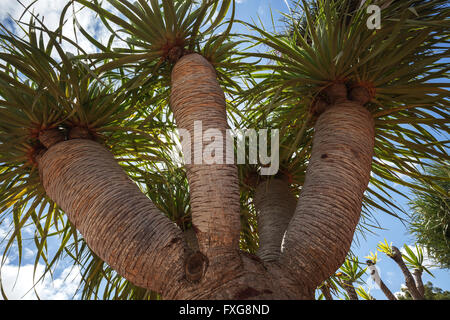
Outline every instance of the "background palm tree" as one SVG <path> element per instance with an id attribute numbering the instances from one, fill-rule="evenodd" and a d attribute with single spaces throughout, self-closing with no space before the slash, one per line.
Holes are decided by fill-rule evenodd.
<path id="1" fill-rule="evenodd" d="M 424 264 L 424 257 L 423 250 L 420 246 L 416 244 L 414 252 L 408 245 L 404 245 L 405 252 L 402 256 L 405 261 L 408 268 L 413 269 L 412 273 L 415 281 L 416 286 L 421 296 L 424 296 L 424 286 L 422 281 L 422 277 L 423 271 L 427 272 L 429 275 L 433 276 L 429 270 Z M 430 267 L 432 266 L 427 266 Z"/>
<path id="2" fill-rule="evenodd" d="M 357 257 L 348 257 L 340 268 L 339 271 L 339 280 L 343 289 L 347 292 L 347 296 L 348 296 L 350 300 L 358 300 L 358 295 L 354 285 L 361 282 L 360 278 L 366 273 L 366 268 L 361 268 L 359 265 L 359 261 Z"/>
<path id="3" fill-rule="evenodd" d="M 383 252 L 394 261 L 399 267 L 402 272 L 405 279 L 405 283 L 412 297 L 416 300 L 423 300 L 423 291 L 419 287 L 422 281 L 420 277 L 416 280 L 411 273 L 404 261 L 404 256 L 397 247 L 393 246 L 391 242 L 389 245 L 385 239 L 385 242 L 380 242 L 377 247 L 380 252 Z M 408 249 L 411 253 L 414 257 L 414 254 Z M 414 264 L 419 264 L 419 261 Z M 410 261 L 412 259 L 409 257 Z M 405 248 L 407 247 L 405 244 Z"/>
<path id="4" fill-rule="evenodd" d="M 412 211 L 409 230 L 417 239 L 418 243 L 427 249 L 427 253 L 444 268 L 450 268 L 450 220 L 449 199 L 448 195 L 440 195 L 426 191 L 431 187 L 419 183 L 424 190 L 416 190 L 410 204 Z M 447 163 L 426 168 L 427 173 L 432 176 L 443 177 L 449 177 L 450 173 L 448 163 Z M 441 188 L 448 191 L 450 186 L 447 180 L 438 179 L 436 182 Z"/>
<path id="5" fill-rule="evenodd" d="M 450 291 L 445 291 L 437 287 L 433 286 L 433 284 L 432 283 L 428 281 L 424 286 L 425 291 L 424 295 L 426 300 L 450 300 Z M 404 288 L 402 288 L 402 295 L 399 295 L 399 300 L 413 300 L 413 299 L 407 290 L 404 290 Z"/>
<path id="6" fill-rule="evenodd" d="M 1 34 L 5 44 L 1 67 L 4 84 L 0 89 L 3 118 L 0 162 L 6 164 L 1 180 L 3 216 L 12 215 L 15 226 L 10 242 L 21 242 L 20 231 L 30 216 L 39 233 L 39 256 L 51 266 L 63 251 L 84 267 L 84 298 L 158 298 L 156 291 L 164 298 L 290 298 L 313 299 L 315 288 L 336 271 L 345 259 L 362 211 L 374 207 L 389 212 L 395 206 L 387 194 L 395 191 L 386 181 L 424 189 L 401 180 L 399 174 L 417 178 L 438 194 L 446 192 L 430 177 L 418 171 L 414 164 L 427 166 L 430 159 L 441 163 L 448 157 L 443 144 L 430 131 L 448 132 L 447 85 L 437 81 L 449 71 L 440 59 L 448 56 L 448 49 L 440 44 L 448 40 L 448 9 L 443 1 L 404 1 L 392 3 L 382 11 L 385 23 L 380 31 L 367 29 L 364 7 L 359 10 L 330 1 L 312 1 L 315 12 L 312 16 L 305 1 L 297 2 L 305 19 L 290 17 L 291 34 L 277 35 L 251 25 L 260 35 L 247 37 L 251 47 L 262 43 L 270 48 L 265 54 L 247 51 L 239 55 L 236 49 L 241 40 L 230 39 L 234 8 L 229 23 L 221 24 L 232 1 L 107 1 L 121 13 L 115 16 L 96 1 L 70 0 L 61 17 L 62 24 L 71 5 L 76 2 L 95 12 L 111 32 L 111 38 L 122 41 L 120 48 L 101 44 L 80 27 L 80 31 L 102 52 L 93 54 L 80 51 L 72 58 L 61 50 L 57 41 L 68 41 L 59 30 L 52 32 L 31 23 L 27 42 L 11 34 Z M 235 127 L 281 128 L 280 173 L 272 179 L 260 176 L 261 165 L 188 165 L 180 169 L 171 154 L 174 126 L 191 131 L 193 120 L 202 120 L 205 128 L 216 128 L 224 132 L 231 122 Z M 64 237 L 57 255 L 51 260 L 45 254 L 45 235 L 58 223 L 65 228 L 53 234 Z M 255 66 L 241 59 L 251 57 L 271 60 Z M 33 36 L 43 30 L 50 38 L 49 43 Z M 240 90 L 239 75 L 248 86 L 249 90 Z M 31 147 L 11 153 L 21 142 Z M 53 47 L 61 62 L 50 58 Z M 86 170 L 88 161 L 100 170 Z M 62 215 L 62 210 L 73 220 L 71 225 Z M 80 218 L 85 209 L 91 212 L 88 218 Z M 129 177 L 149 196 L 144 197 Z M 84 235 L 81 240 L 73 225 Z M 109 180 L 103 172 L 112 172 Z M 280 223 L 273 223 L 281 213 Z M 107 288 L 101 293 L 102 281 Z"/>

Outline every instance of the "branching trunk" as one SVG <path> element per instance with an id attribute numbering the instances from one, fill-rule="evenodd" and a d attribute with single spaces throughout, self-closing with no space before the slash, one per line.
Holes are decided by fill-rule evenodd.
<path id="1" fill-rule="evenodd" d="M 257 254 L 263 261 L 277 261 L 281 252 L 281 245 L 284 234 L 291 218 L 294 212 L 297 201 L 295 197 L 290 190 L 289 186 L 284 180 L 278 179 L 272 179 L 260 183 L 255 192 L 255 206 L 258 213 L 259 248 Z"/>
<path id="2" fill-rule="evenodd" d="M 108 150 L 94 141 L 81 139 L 74 139 L 53 144 L 39 159 L 39 167 L 42 183 L 48 196 L 64 210 L 70 221 L 80 232 L 91 249 L 121 275 L 136 285 L 163 293 L 170 289 L 174 281 L 183 277 L 184 246 L 181 231 L 153 205 L 150 199 L 143 194 L 135 183 L 130 180 Z"/>
<path id="3" fill-rule="evenodd" d="M 369 182 L 374 144 L 374 123 L 371 113 L 359 103 L 345 100 L 337 102 L 320 115 L 316 123 L 311 158 L 307 169 L 305 182 L 302 188 L 295 213 L 289 225 L 285 236 L 283 252 L 279 261 L 300 277 L 305 277 L 310 281 L 312 286 L 317 286 L 335 272 L 344 261 L 350 247 L 355 229 L 359 219 L 362 206 L 363 195 Z"/>
<path id="4" fill-rule="evenodd" d="M 239 251 L 240 223 L 240 196 L 236 164 L 225 164 L 226 141 L 219 141 L 210 155 L 220 163 L 201 161 L 212 141 L 195 142 L 208 132 L 226 139 L 227 121 L 224 95 L 217 81 L 215 72 L 211 64 L 199 54 L 189 54 L 178 60 L 172 72 L 171 105 L 178 127 L 187 130 L 194 141 L 193 164 L 186 164 L 187 177 L 189 182 L 193 228 L 197 239 L 186 233 L 184 242 L 182 232 L 164 216 L 127 176 L 108 151 L 95 142 L 85 139 L 76 139 L 54 143 L 52 135 L 47 150 L 38 161 L 42 182 L 47 193 L 67 214 L 69 219 L 83 235 L 91 249 L 120 274 L 135 284 L 159 292 L 166 299 L 313 299 L 315 288 L 342 264 L 348 252 L 360 214 L 363 195 L 369 180 L 374 142 L 373 116 L 359 103 L 347 101 L 338 101 L 322 114 L 316 123 L 312 154 L 303 188 L 292 219 L 288 222 L 296 200 L 289 193 L 288 186 L 275 182 L 266 190 L 260 188 L 256 201 L 260 216 L 261 255 L 266 261 Z M 269 203 L 268 199 L 276 197 L 278 204 Z M 201 121 L 201 131 L 196 126 L 194 121 Z M 282 241 L 281 257 L 276 259 Z M 184 141 L 183 148 L 192 146 Z M 288 226 L 283 240 L 283 231 Z"/>
<path id="5" fill-rule="evenodd" d="M 187 174 L 190 190 L 191 208 L 193 224 L 198 238 L 200 250 L 208 259 L 211 264 L 216 257 L 237 254 L 240 234 L 240 200 L 237 168 L 235 164 L 227 164 L 224 155 L 226 151 L 226 129 L 228 129 L 225 98 L 216 78 L 215 70 L 209 62 L 199 54 L 189 54 L 182 57 L 176 64 L 172 72 L 172 85 L 170 102 L 178 128 L 188 130 L 193 143 L 182 141 L 183 151 L 190 150 L 194 156 L 190 159 L 186 159 L 190 153 L 184 152 L 185 159 L 194 163 L 186 165 Z M 222 159 L 214 163 L 205 161 L 203 151 L 213 141 L 204 141 L 196 145 L 207 130 L 214 130 L 222 136 L 222 141 L 216 141 L 222 149 L 211 152 L 211 156 L 216 159 Z M 201 130 L 195 130 L 194 121 L 198 121 L 196 125 L 201 125 Z"/>
<path id="6" fill-rule="evenodd" d="M 170 102 L 178 128 L 187 130 L 192 141 L 181 139 L 185 160 L 192 163 L 186 165 L 187 177 L 189 183 L 193 226 L 197 236 L 200 252 L 207 258 L 203 261 L 204 269 L 203 276 L 191 283 L 180 282 L 173 289 L 169 298 L 184 299 L 313 299 L 312 290 L 294 281 L 284 267 L 276 263 L 265 265 L 256 257 L 239 251 L 240 225 L 240 197 L 237 170 L 233 157 L 230 165 L 227 160 L 226 130 L 228 129 L 225 98 L 216 78 L 215 70 L 207 60 L 198 54 L 188 54 L 179 59 L 172 71 L 172 84 Z M 215 144 L 214 152 L 203 153 L 211 145 L 211 141 L 198 141 L 207 132 L 222 136 Z M 209 154 L 213 157 L 213 162 L 205 161 L 204 156 Z"/>
<path id="7" fill-rule="evenodd" d="M 405 284 L 414 300 L 421 300 L 424 298 L 423 297 L 419 292 L 416 286 L 414 279 L 403 260 L 400 250 L 397 247 L 393 246 L 392 249 L 393 254 L 394 255 L 390 256 L 397 264 L 400 268 L 404 276 L 405 280 Z"/>

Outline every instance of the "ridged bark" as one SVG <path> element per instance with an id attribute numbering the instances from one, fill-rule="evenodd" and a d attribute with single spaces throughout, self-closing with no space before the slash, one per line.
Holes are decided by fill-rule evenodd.
<path id="1" fill-rule="evenodd" d="M 190 190 L 190 200 L 193 225 L 197 235 L 200 251 L 207 256 L 211 263 L 214 257 L 232 255 L 237 255 L 240 232 L 240 200 L 237 169 L 236 164 L 226 164 L 226 157 L 222 158 L 223 164 L 196 163 L 193 161 L 200 158 L 204 149 L 212 141 L 203 141 L 201 145 L 194 146 L 194 140 L 199 139 L 201 134 L 210 129 L 217 129 L 223 137 L 222 151 L 225 156 L 226 129 L 228 129 L 225 98 L 217 80 L 215 70 L 205 58 L 198 54 L 189 54 L 182 57 L 175 65 L 172 72 L 170 104 L 178 127 L 189 131 L 191 138 L 191 146 L 184 144 L 184 148 L 190 146 L 192 154 L 191 163 L 186 165 L 187 174 Z M 194 121 L 201 121 L 202 132 L 194 132 Z"/>
<path id="2" fill-rule="evenodd" d="M 153 205 L 150 199 L 143 194 L 135 183 L 127 176 L 108 150 L 92 140 L 75 139 L 58 143 L 50 147 L 39 160 L 39 167 L 42 183 L 48 196 L 64 210 L 70 221 L 83 236 L 89 247 L 103 260 L 125 278 L 135 284 L 164 294 L 178 280 L 183 277 L 184 246 L 181 231 Z"/>
<path id="3" fill-rule="evenodd" d="M 423 297 L 419 292 L 416 286 L 414 279 L 403 260 L 402 255 L 400 251 L 397 247 L 393 246 L 392 251 L 393 255 L 391 256 L 390 256 L 397 264 L 400 268 L 404 276 L 405 280 L 405 284 L 413 299 L 416 300 L 421 300 L 424 298 Z"/>
<path id="4" fill-rule="evenodd" d="M 260 183 L 256 189 L 254 201 L 258 216 L 258 224 L 259 246 L 257 254 L 262 261 L 277 261 L 281 252 L 281 245 L 284 234 L 295 210 L 297 200 L 291 191 L 288 184 L 284 180 L 278 179 L 272 179 Z"/>
<path id="5" fill-rule="evenodd" d="M 287 229 L 284 241 L 280 262 L 288 267 L 298 278 L 305 277 L 314 288 L 330 276 L 342 265 L 349 250 L 361 212 L 363 196 L 369 182 L 374 145 L 374 123 L 371 113 L 360 104 L 352 101 L 342 101 L 331 106 L 320 115 L 315 125 L 312 152 L 306 174 L 305 182 L 301 191 L 295 213 Z"/>

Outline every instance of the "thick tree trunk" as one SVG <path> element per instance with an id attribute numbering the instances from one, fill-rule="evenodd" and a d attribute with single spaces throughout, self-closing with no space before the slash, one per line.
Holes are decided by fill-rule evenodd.
<path id="1" fill-rule="evenodd" d="M 265 263 L 257 257 L 246 253 L 239 252 L 240 222 L 240 199 L 238 178 L 236 164 L 226 164 L 226 130 L 228 129 L 225 98 L 216 78 L 215 70 L 207 60 L 198 54 L 188 54 L 179 59 L 172 71 L 172 84 L 170 102 L 178 128 L 187 130 L 192 141 L 182 141 L 185 160 L 194 162 L 186 165 L 187 176 L 190 188 L 191 210 L 194 229 L 197 235 L 200 253 L 194 254 L 197 262 L 192 264 L 198 269 L 203 269 L 201 277 L 187 281 L 179 281 L 165 298 L 180 299 L 313 299 L 313 289 L 295 281 L 283 266 L 275 262 Z M 202 152 L 212 141 L 197 142 L 201 135 L 214 129 L 223 139 L 215 145 L 223 150 L 215 150 L 215 162 L 204 161 Z M 194 157 L 189 157 L 191 152 Z"/>
<path id="2" fill-rule="evenodd" d="M 42 183 L 48 195 L 52 199 L 64 210 L 72 224 L 80 231 L 90 248 L 101 258 L 119 273 L 134 284 L 159 292 L 166 299 L 313 299 L 311 292 L 295 283 L 283 267 L 277 264 L 264 265 L 257 257 L 244 253 L 237 253 L 232 261 L 222 260 L 222 265 L 209 268 L 195 281 L 189 280 L 186 275 L 193 269 L 200 266 L 192 254 L 196 245 L 191 232 L 182 233 L 175 225 L 166 218 L 126 175 L 107 149 L 92 140 L 74 139 L 50 145 L 48 149 L 38 160 Z M 183 236 L 189 245 L 184 245 Z"/>
<path id="3" fill-rule="evenodd" d="M 184 152 L 185 160 L 192 163 L 186 165 L 187 175 L 190 188 L 190 199 L 193 225 L 197 235 L 200 250 L 209 260 L 210 265 L 216 257 L 220 260 L 226 259 L 226 255 L 237 256 L 240 233 L 240 199 L 237 169 L 236 164 L 226 164 L 226 129 L 228 129 L 225 98 L 216 78 L 215 70 L 205 58 L 198 54 L 189 54 L 182 57 L 175 65 L 172 72 L 172 77 L 170 103 L 178 128 L 188 130 L 192 144 L 187 141 L 182 141 L 184 151 L 188 148 L 194 156 L 190 159 L 186 159 L 190 153 Z M 213 129 L 223 138 L 215 141 L 222 149 L 208 152 L 206 147 L 211 144 L 213 140 L 201 141 L 203 134 L 208 131 L 214 135 Z M 212 159 L 206 160 L 206 155 L 211 155 Z M 194 125 L 197 121 L 197 131 Z"/>
<path id="4" fill-rule="evenodd" d="M 94 141 L 81 139 L 74 139 L 53 144 L 38 160 L 42 183 L 48 196 L 64 210 L 72 224 L 80 231 L 88 245 L 97 255 L 124 277 L 135 284 L 165 294 L 174 282 L 183 277 L 184 246 L 181 231 L 153 205 L 150 199 L 143 194 L 135 183 L 130 180 L 108 150 Z"/>
<path id="5" fill-rule="evenodd" d="M 258 215 L 259 248 L 257 254 L 263 261 L 277 261 L 281 252 L 281 245 L 284 234 L 295 210 L 297 200 L 290 190 L 288 183 L 280 179 L 272 179 L 260 183 L 256 189 L 254 202 Z"/>
<path id="6" fill-rule="evenodd" d="M 404 276 L 406 286 L 411 295 L 414 300 L 421 300 L 424 298 L 423 297 L 419 292 L 416 286 L 414 279 L 403 260 L 402 255 L 400 251 L 397 247 L 393 246 L 392 247 L 393 256 L 390 256 L 397 264 L 400 268 Z"/>
<path id="7" fill-rule="evenodd" d="M 335 103 L 320 115 L 315 125 L 312 153 L 307 170 L 305 182 L 302 188 L 295 213 L 287 229 L 284 241 L 280 262 L 300 277 L 306 277 L 314 288 L 326 279 L 342 265 L 349 250 L 361 212 L 363 196 L 369 182 L 374 144 L 374 123 L 371 113 L 359 103 L 345 100 Z"/>
<path id="8" fill-rule="evenodd" d="M 186 166 L 191 198 L 193 225 L 198 241 L 198 252 L 195 237 L 186 233 L 188 247 L 180 230 L 157 210 L 152 203 L 126 175 L 107 150 L 91 140 L 76 139 L 45 145 L 49 148 L 38 161 L 42 182 L 47 193 L 67 214 L 70 220 L 83 235 L 92 250 L 126 278 L 137 285 L 157 291 L 166 299 L 314 299 L 314 289 L 342 264 L 348 252 L 361 209 L 362 198 L 369 179 L 374 140 L 374 129 L 371 114 L 358 103 L 340 100 L 322 114 L 316 122 L 314 144 L 306 178 L 295 213 L 288 226 L 279 260 L 264 261 L 255 256 L 239 251 L 240 219 L 240 202 L 237 169 L 235 164 L 195 162 Z M 187 129 L 193 139 L 198 138 L 209 129 L 216 129 L 225 140 L 227 125 L 224 95 L 218 84 L 214 70 L 207 60 L 197 54 L 190 54 L 181 58 L 174 67 L 172 74 L 171 106 L 179 128 Z M 289 200 L 282 212 L 278 211 L 284 221 L 275 227 L 277 236 L 272 242 L 278 244 L 294 201 Z M 211 141 L 204 141 L 193 150 L 194 162 L 203 156 L 202 151 Z M 194 121 L 201 121 L 202 130 L 196 130 Z M 269 226 L 265 222 L 261 221 L 262 230 Z M 222 150 L 226 150 L 225 141 L 221 141 Z M 259 209 L 265 206 L 261 199 Z"/>

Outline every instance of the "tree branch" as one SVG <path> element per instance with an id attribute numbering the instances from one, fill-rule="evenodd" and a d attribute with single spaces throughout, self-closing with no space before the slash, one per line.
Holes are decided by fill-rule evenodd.
<path id="1" fill-rule="evenodd" d="M 127 176 L 108 150 L 92 140 L 75 139 L 58 143 L 50 147 L 38 160 L 41 181 L 48 196 L 65 211 L 70 221 L 80 232 L 91 249 L 122 276 L 136 285 L 164 294 L 175 280 L 183 277 L 184 247 L 181 230 L 157 209 L 148 197 L 143 194 L 135 183 Z"/>
<path id="2" fill-rule="evenodd" d="M 200 249 L 210 260 L 215 256 L 231 253 L 237 255 L 240 233 L 240 203 L 239 184 L 236 164 L 227 164 L 224 156 L 226 149 L 226 130 L 228 129 L 225 98 L 216 78 L 215 70 L 209 62 L 199 54 L 189 54 L 182 57 L 175 65 L 172 72 L 172 86 L 170 102 L 178 128 L 187 130 L 194 141 L 182 141 L 185 162 L 194 162 L 186 165 L 187 174 L 190 190 L 191 208 L 193 225 L 197 235 Z M 214 151 L 207 148 L 212 142 L 202 140 L 206 131 L 220 135 L 222 141 L 215 135 L 214 140 Z M 208 160 L 205 156 L 210 156 L 214 159 Z M 189 159 L 191 151 L 194 159 Z M 213 151 L 208 154 L 207 150 Z"/>
<path id="3" fill-rule="evenodd" d="M 257 254 L 263 261 L 277 261 L 281 252 L 281 245 L 284 234 L 295 210 L 297 199 L 292 193 L 287 182 L 280 179 L 265 180 L 256 187 L 254 202 L 258 215 L 259 248 Z"/>
<path id="4" fill-rule="evenodd" d="M 395 296 L 385 284 L 382 280 L 373 262 L 369 260 L 367 262 L 371 277 L 374 282 L 379 285 L 380 288 L 385 295 L 389 300 L 398 300 Z"/>
<path id="5" fill-rule="evenodd" d="M 326 283 L 324 283 L 320 288 L 320 289 L 326 300 L 334 300 L 331 294 L 330 289 Z"/>
<path id="6" fill-rule="evenodd" d="M 341 101 L 331 106 L 320 115 L 316 123 L 311 156 L 307 170 L 305 181 L 300 194 L 295 213 L 287 229 L 280 262 L 288 267 L 294 275 L 311 280 L 311 285 L 315 287 L 330 276 L 342 265 L 349 250 L 361 212 L 363 196 L 369 182 L 374 144 L 374 122 L 370 112 L 358 103 L 350 101 Z"/>
<path id="7" fill-rule="evenodd" d="M 397 247 L 393 246 L 392 247 L 392 255 L 389 255 L 397 264 L 400 268 L 403 274 L 405 279 L 405 283 L 410 293 L 414 300 L 421 300 L 424 298 L 423 297 L 419 292 L 416 286 L 414 279 L 403 260 L 402 255 L 400 251 Z"/>

